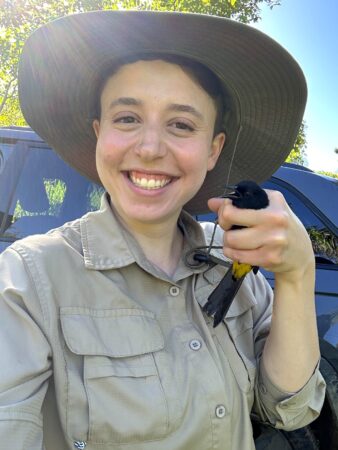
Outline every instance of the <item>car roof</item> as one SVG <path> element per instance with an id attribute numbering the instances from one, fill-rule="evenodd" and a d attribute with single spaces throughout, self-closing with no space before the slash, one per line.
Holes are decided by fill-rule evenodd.
<path id="1" fill-rule="evenodd" d="M 31 128 L 27 127 L 13 126 L 7 127 L 0 127 L 0 139 L 3 143 L 3 141 L 12 141 L 21 140 L 37 142 L 42 143 L 44 142 L 41 137 L 36 134 Z"/>
<path id="2" fill-rule="evenodd" d="M 338 179 L 320 175 L 300 166 L 294 165 L 283 165 L 273 174 L 272 179 L 279 180 L 286 182 L 307 198 L 338 228 Z"/>

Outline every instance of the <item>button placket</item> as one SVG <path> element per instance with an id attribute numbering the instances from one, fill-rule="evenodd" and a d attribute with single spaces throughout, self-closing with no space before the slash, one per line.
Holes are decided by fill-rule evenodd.
<path id="1" fill-rule="evenodd" d="M 216 417 L 221 418 L 223 418 L 224 417 L 226 413 L 226 409 L 224 405 L 218 405 L 215 410 L 215 413 Z"/>
<path id="2" fill-rule="evenodd" d="M 75 448 L 81 450 L 85 449 L 85 448 L 87 444 L 85 441 L 74 441 L 73 444 Z"/>
<path id="3" fill-rule="evenodd" d="M 179 287 L 172 285 L 169 289 L 169 293 L 172 297 L 176 297 L 180 294 L 180 290 Z"/>
<path id="4" fill-rule="evenodd" d="M 189 342 L 189 346 L 192 350 L 196 351 L 200 350 L 200 349 L 202 345 L 201 341 L 197 339 L 193 339 Z"/>

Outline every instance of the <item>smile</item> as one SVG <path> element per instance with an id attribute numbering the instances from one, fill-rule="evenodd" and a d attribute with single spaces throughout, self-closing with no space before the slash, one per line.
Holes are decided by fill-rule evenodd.
<path id="1" fill-rule="evenodd" d="M 144 189 L 151 190 L 159 189 L 164 187 L 169 184 L 172 180 L 172 178 L 164 175 L 159 175 L 143 173 L 135 171 L 129 171 L 128 174 L 129 179 L 135 186 L 140 187 Z"/>

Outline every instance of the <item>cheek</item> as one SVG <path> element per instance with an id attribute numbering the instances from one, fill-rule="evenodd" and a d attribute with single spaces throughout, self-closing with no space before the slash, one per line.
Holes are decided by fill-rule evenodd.
<path id="1" fill-rule="evenodd" d="M 210 144 L 207 142 L 201 143 L 195 145 L 190 153 L 186 158 L 186 164 L 189 168 L 195 172 L 205 173 L 208 169 L 210 152 Z"/>
<path id="2" fill-rule="evenodd" d="M 182 166 L 184 170 L 190 181 L 194 183 L 196 186 L 200 186 L 203 182 L 205 178 L 208 168 L 208 151 L 206 146 L 199 146 L 195 145 L 190 151 L 185 153 L 181 160 Z"/>
<path id="3" fill-rule="evenodd" d="M 112 169 L 117 166 L 117 162 L 116 157 L 114 157 L 114 152 L 107 148 L 100 145 L 99 141 L 96 148 L 96 165 L 98 174 L 101 181 L 103 185 L 107 188 L 106 183 L 110 176 Z"/>
<path id="4" fill-rule="evenodd" d="M 110 134 L 106 134 L 108 135 L 103 135 L 99 136 L 97 143 L 96 150 L 96 158 L 97 164 L 111 164 L 118 161 L 120 154 L 121 156 L 121 151 L 125 145 L 125 140 L 118 136 Z"/>

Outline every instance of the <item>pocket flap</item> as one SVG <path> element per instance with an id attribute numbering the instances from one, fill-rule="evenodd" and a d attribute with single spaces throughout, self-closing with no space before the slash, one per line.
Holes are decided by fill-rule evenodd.
<path id="1" fill-rule="evenodd" d="M 149 353 L 163 349 L 164 345 L 163 335 L 154 314 L 148 311 L 137 309 L 126 309 L 102 310 L 79 307 L 62 307 L 60 310 L 60 317 L 63 334 L 68 347 L 73 353 L 81 355 L 99 355 L 113 357 L 123 357 L 139 355 Z"/>
<path id="2" fill-rule="evenodd" d="M 114 364 L 106 365 L 87 365 L 86 370 L 86 376 L 88 379 L 93 378 L 102 378 L 114 376 L 120 377 L 137 377 L 135 378 L 157 375 L 156 366 L 153 364 L 140 366 L 127 364 L 123 364 L 123 359 L 122 359 L 114 361 Z M 122 361 L 122 364 L 118 364 L 118 361 Z"/>

